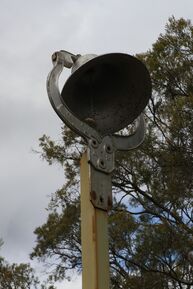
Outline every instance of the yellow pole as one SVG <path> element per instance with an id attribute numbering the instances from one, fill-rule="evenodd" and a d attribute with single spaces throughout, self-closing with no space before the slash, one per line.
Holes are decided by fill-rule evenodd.
<path id="1" fill-rule="evenodd" d="M 99 209 L 94 207 L 90 200 L 91 186 L 91 169 L 90 165 L 88 161 L 87 153 L 84 153 L 81 160 L 81 173 L 80 171 L 81 179 L 81 231 L 82 253 L 82 264 L 83 268 L 82 279 L 82 289 L 109 289 L 109 264 L 108 241 L 108 215 L 107 211 Z"/>

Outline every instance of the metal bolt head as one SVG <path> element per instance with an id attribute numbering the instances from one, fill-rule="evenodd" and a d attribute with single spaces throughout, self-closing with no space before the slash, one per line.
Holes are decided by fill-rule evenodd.
<path id="1" fill-rule="evenodd" d="M 98 159 L 98 164 L 101 169 L 105 169 L 106 168 L 105 161 L 101 158 Z"/>
<path id="2" fill-rule="evenodd" d="M 98 141 L 96 139 L 92 138 L 90 141 L 91 146 L 94 148 L 98 148 Z"/>
<path id="3" fill-rule="evenodd" d="M 106 144 L 105 147 L 105 151 L 110 154 L 113 152 L 113 149 L 111 145 L 110 144 Z"/>

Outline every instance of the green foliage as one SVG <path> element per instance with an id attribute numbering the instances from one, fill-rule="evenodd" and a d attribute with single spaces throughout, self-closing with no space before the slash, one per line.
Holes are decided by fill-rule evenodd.
<path id="1" fill-rule="evenodd" d="M 49 207 L 50 213 L 48 217 L 47 221 L 43 226 L 39 227 L 35 230 L 35 233 L 38 237 L 37 241 L 37 245 L 31 255 L 32 258 L 35 257 L 41 258 L 42 256 L 46 256 L 46 258 L 51 258 L 54 262 L 57 269 L 54 275 L 52 273 L 50 276 L 50 280 L 61 280 L 65 277 L 68 278 L 68 275 L 66 275 L 66 271 L 75 268 L 80 271 L 81 265 L 81 258 L 80 235 L 80 212 L 79 199 L 72 199 L 68 196 L 65 197 L 65 193 L 61 190 L 55 193 L 57 194 L 52 199 Z"/>
<path id="2" fill-rule="evenodd" d="M 35 276 L 33 270 L 30 266 L 29 264 L 16 264 L 14 263 L 10 265 L 2 258 L 0 258 L 0 288 L 4 289 L 7 288 L 13 289 L 16 288 L 26 289 L 29 288 L 36 288 L 39 283 L 38 279 Z"/>
<path id="3" fill-rule="evenodd" d="M 146 120 L 147 128 L 145 141 L 138 149 L 127 153 L 119 152 L 116 156 L 116 168 L 112 178 L 114 197 L 114 205 L 109 217 L 110 259 L 112 288 L 131 289 L 141 288 L 145 289 L 154 288 L 158 289 L 183 288 L 190 289 L 193 284 L 192 256 L 193 240 L 192 236 L 193 172 L 193 43 L 193 27 L 190 21 L 171 17 L 166 26 L 165 34 L 161 34 L 156 42 L 148 52 L 136 56 L 146 64 L 150 72 L 152 80 L 153 93 L 146 112 Z M 61 164 L 65 169 L 66 183 L 62 189 L 53 194 L 48 209 L 48 221 L 34 231 L 37 237 L 37 244 L 30 256 L 51 263 L 50 272 L 51 276 L 57 280 L 70 277 L 71 271 L 75 269 L 80 273 L 81 263 L 79 189 L 79 162 L 81 154 L 84 149 L 84 143 L 65 126 L 62 131 L 62 140 L 60 144 L 53 142 L 48 136 L 43 136 L 40 140 L 43 158 L 50 164 L 54 162 Z"/>
<path id="4" fill-rule="evenodd" d="M 0 256 L 0 289 L 57 289 L 52 285 L 47 285 L 49 284 L 45 282 L 41 283 L 36 275 L 34 269 L 29 265 L 31 264 L 22 263 L 18 264 L 14 263 L 11 264 L 7 262 L 4 258 Z M 3 242 L 1 238 L 0 241 L 0 248 L 3 244 Z"/>

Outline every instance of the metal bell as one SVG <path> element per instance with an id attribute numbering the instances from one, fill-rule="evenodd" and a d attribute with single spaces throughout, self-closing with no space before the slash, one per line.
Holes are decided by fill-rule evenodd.
<path id="1" fill-rule="evenodd" d="M 151 94 L 151 82 L 149 73 L 144 64 L 136 58 L 127 54 L 119 53 L 112 53 L 99 56 L 91 55 L 79 56 L 74 62 L 71 75 L 67 80 L 61 92 L 62 101 L 77 118 L 91 126 L 103 136 L 112 134 L 131 124 L 141 113 L 147 104 Z"/>

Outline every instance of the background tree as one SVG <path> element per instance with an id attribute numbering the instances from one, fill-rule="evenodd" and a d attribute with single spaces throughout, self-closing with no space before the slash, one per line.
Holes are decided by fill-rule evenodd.
<path id="1" fill-rule="evenodd" d="M 117 163 L 112 179 L 113 183 L 114 205 L 109 217 L 109 226 L 110 246 L 109 250 L 110 258 L 112 288 L 133 289 L 141 288 L 145 289 L 154 288 L 160 289 L 179 288 L 190 289 L 193 284 L 192 255 L 193 241 L 192 237 L 193 169 L 193 33 L 193 27 L 190 21 L 171 17 L 166 26 L 165 31 L 153 45 L 151 50 L 136 56 L 145 63 L 149 70 L 152 78 L 153 93 L 146 112 L 146 120 L 147 128 L 145 141 L 137 150 L 127 153 L 119 152 L 116 157 Z M 48 218 L 46 223 L 36 229 L 37 243 L 30 257 L 40 259 L 50 265 L 50 274 L 57 280 L 68 278 L 73 270 L 81 271 L 80 213 L 79 194 L 79 160 L 84 147 L 83 141 L 67 128 L 63 126 L 61 143 L 55 142 L 45 135 L 40 140 L 40 146 L 42 150 L 42 157 L 47 160 L 50 165 L 55 162 L 61 164 L 64 168 L 66 181 L 64 186 L 52 195 L 48 208 Z"/>
<path id="2" fill-rule="evenodd" d="M 33 269 L 31 268 L 29 264 L 9 264 L 2 258 L 0 258 L 0 288 L 5 289 L 3 288 L 12 289 L 19 288 L 24 289 L 33 288 L 37 288 L 39 282 L 37 278 L 34 275 Z"/>
<path id="3" fill-rule="evenodd" d="M 46 283 L 40 283 L 37 276 L 36 277 L 35 272 L 32 267 L 28 264 L 23 263 L 17 264 L 16 263 L 10 264 L 2 257 L 0 255 L 0 289 L 51 289 L 55 289 L 55 287 L 51 285 L 47 287 Z M 3 244 L 3 242 L 1 238 L 0 241 L 0 248 Z"/>

